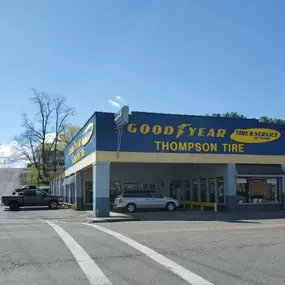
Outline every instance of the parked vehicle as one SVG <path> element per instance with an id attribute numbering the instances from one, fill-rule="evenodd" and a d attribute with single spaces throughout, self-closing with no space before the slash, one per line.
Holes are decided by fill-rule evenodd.
<path id="1" fill-rule="evenodd" d="M 51 208 L 52 209 L 57 209 L 59 205 L 61 205 L 63 201 L 62 202 L 62 198 L 58 196 L 50 195 L 44 191 L 38 189 L 36 190 L 25 190 L 21 192 L 20 191 L 18 195 L 8 196 L 2 196 L 2 201 L 1 205 L 4 206 L 11 207 L 9 208 L 13 211 L 17 211 L 20 207 L 29 206 L 47 206 Z"/>
<path id="2" fill-rule="evenodd" d="M 12 194 L 15 195 L 18 193 L 23 192 L 25 190 L 39 190 L 44 191 L 49 194 L 50 193 L 50 189 L 48 188 L 38 188 L 37 186 L 33 185 L 25 185 L 20 188 L 14 190 Z"/>
<path id="3" fill-rule="evenodd" d="M 118 209 L 125 210 L 129 212 L 133 212 L 137 209 L 165 209 L 169 211 L 173 211 L 180 206 L 178 200 L 161 194 L 154 191 L 155 190 L 149 190 L 134 189 L 130 190 L 126 190 L 120 191 L 116 197 L 113 205 L 114 209 Z"/>

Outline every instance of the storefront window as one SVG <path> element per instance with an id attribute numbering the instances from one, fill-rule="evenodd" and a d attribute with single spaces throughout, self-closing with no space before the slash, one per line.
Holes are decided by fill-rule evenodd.
<path id="1" fill-rule="evenodd" d="M 253 177 L 247 178 L 237 178 L 237 203 L 241 204 L 244 203 L 251 203 L 255 204 L 266 203 L 278 203 L 278 195 L 279 191 L 278 187 L 277 178 Z"/>
<path id="2" fill-rule="evenodd" d="M 109 198 L 110 202 L 114 202 L 114 200 L 119 190 L 120 192 L 121 188 L 121 182 L 119 181 L 111 181 L 110 194 Z"/>
<path id="3" fill-rule="evenodd" d="M 198 181 L 199 180 L 196 179 L 192 180 L 192 201 L 198 201 Z"/>
<path id="4" fill-rule="evenodd" d="M 203 202 L 207 202 L 207 190 L 206 179 L 201 179 L 200 182 L 200 196 L 201 200 L 199 201 Z"/>
<path id="5" fill-rule="evenodd" d="M 92 181 L 85 181 L 84 188 L 85 197 L 85 201 L 83 202 L 88 203 L 93 203 L 93 188 Z"/>
<path id="6" fill-rule="evenodd" d="M 164 194 L 165 186 L 165 182 L 166 181 L 162 180 L 160 182 L 160 190 L 161 194 Z"/>
<path id="7" fill-rule="evenodd" d="M 218 203 L 224 203 L 224 178 L 222 177 L 218 177 L 217 180 L 218 196 Z"/>
<path id="8" fill-rule="evenodd" d="M 184 200 L 190 201 L 191 197 L 190 199 L 190 181 L 188 180 L 184 180 L 184 194 L 182 198 L 182 199 L 186 199 Z"/>
<path id="9" fill-rule="evenodd" d="M 142 185 L 142 189 L 148 189 L 149 188 L 148 184 L 144 183 Z"/>
<path id="10" fill-rule="evenodd" d="M 210 202 L 215 202 L 215 180 L 216 179 L 213 178 L 209 179 L 209 197 L 208 197 Z"/>
<path id="11" fill-rule="evenodd" d="M 123 188 L 126 189 L 138 189 L 139 187 L 139 182 L 137 181 L 124 181 L 123 184 Z"/>
<path id="12" fill-rule="evenodd" d="M 154 184 L 149 184 L 149 189 L 151 190 L 155 190 L 156 189 L 156 185 Z"/>

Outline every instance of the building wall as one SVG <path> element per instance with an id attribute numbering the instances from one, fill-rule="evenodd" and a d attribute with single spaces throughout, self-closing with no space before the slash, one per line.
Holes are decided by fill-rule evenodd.
<path id="1" fill-rule="evenodd" d="M 22 173 L 25 169 L 17 168 L 0 168 L 0 197 L 6 195 L 11 195 L 13 191 L 14 190 L 21 187 Z"/>

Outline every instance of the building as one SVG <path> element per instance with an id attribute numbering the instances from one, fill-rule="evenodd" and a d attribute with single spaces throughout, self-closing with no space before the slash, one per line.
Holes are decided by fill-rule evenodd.
<path id="1" fill-rule="evenodd" d="M 97 216 L 107 216 L 109 212 L 109 200 L 110 192 L 117 189 L 134 187 L 151 188 L 184 201 L 210 202 L 216 203 L 219 211 L 247 211 L 268 210 L 279 211 L 284 209 L 285 189 L 285 125 L 265 124 L 253 119 L 238 119 L 139 112 L 132 112 L 129 116 L 128 107 L 124 107 L 118 114 L 95 112 L 65 149 L 65 165 L 64 194 L 66 201 L 74 202 L 78 210 L 87 209 L 93 209 L 93 214 Z"/>
<path id="2" fill-rule="evenodd" d="M 5 168 L 0 168 L 0 196 L 8 195 L 12 195 L 12 193 L 15 189 L 19 188 L 23 185 L 24 185 L 28 184 L 27 177 L 28 172 L 29 174 L 29 169 L 25 168 L 11 168 L 7 167 Z"/>

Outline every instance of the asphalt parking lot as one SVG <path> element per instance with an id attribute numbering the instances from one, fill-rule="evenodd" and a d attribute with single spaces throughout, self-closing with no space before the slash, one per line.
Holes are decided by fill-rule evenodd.
<path id="1" fill-rule="evenodd" d="M 27 285 L 40 284 L 116 284 L 120 285 L 131 284 L 146 284 L 181 285 L 185 284 L 202 285 L 218 284 L 223 285 L 266 285 L 270 284 L 284 285 L 285 275 L 284 269 L 285 257 L 285 218 L 249 219 L 234 219 L 206 220 L 205 216 L 196 214 L 194 221 L 192 213 L 182 212 L 170 213 L 160 212 L 135 214 L 145 217 L 142 221 L 94 224 L 86 223 L 91 212 L 78 212 L 71 210 L 51 210 L 37 209 L 12 212 L 0 208 L 0 284 L 6 285 L 15 284 Z"/>

